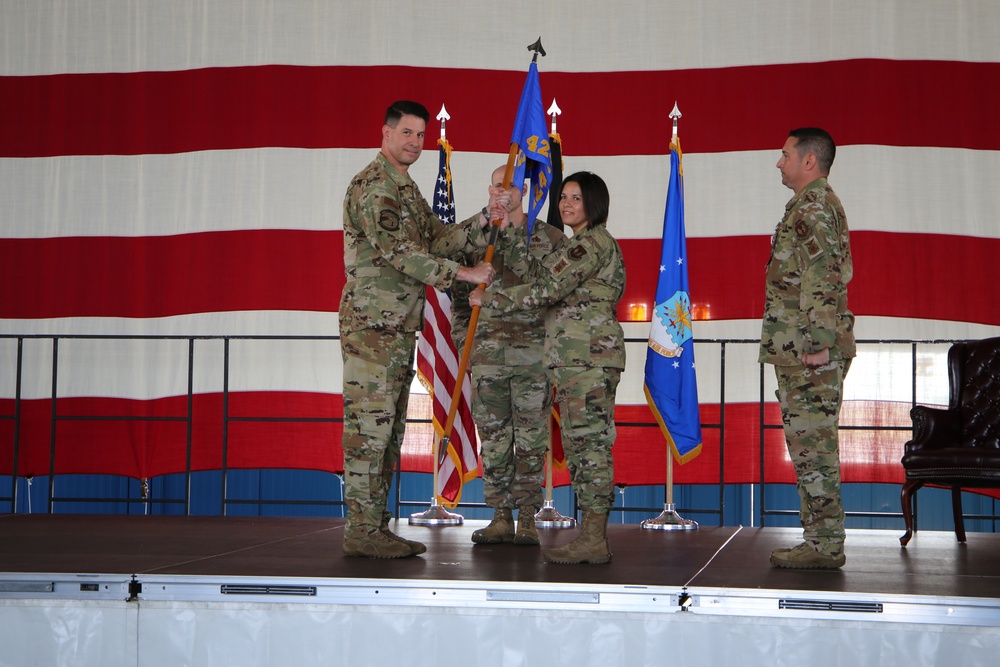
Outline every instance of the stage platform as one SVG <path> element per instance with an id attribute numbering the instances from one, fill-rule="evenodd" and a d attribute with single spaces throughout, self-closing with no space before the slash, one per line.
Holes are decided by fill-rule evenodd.
<path id="1" fill-rule="evenodd" d="M 360 664 L 630 665 L 667 663 L 666 654 L 677 651 L 702 664 L 963 664 L 995 664 L 1000 650 L 1000 535 L 970 533 L 964 546 L 949 532 L 918 532 L 905 550 L 899 544 L 900 531 L 848 531 L 846 567 L 839 571 L 788 571 L 769 567 L 770 550 L 798 542 L 801 530 L 785 528 L 706 527 L 685 531 L 642 530 L 637 524 L 609 525 L 614 560 L 608 565 L 556 565 L 544 563 L 540 550 L 572 540 L 577 529 L 541 529 L 542 547 L 472 544 L 470 534 L 487 522 L 466 520 L 461 526 L 411 526 L 402 520 L 391 526 L 398 534 L 427 543 L 427 554 L 397 561 L 343 558 L 344 519 L 131 516 L 0 515 L 0 665 L 237 665 L 336 664 L 338 657 Z"/>

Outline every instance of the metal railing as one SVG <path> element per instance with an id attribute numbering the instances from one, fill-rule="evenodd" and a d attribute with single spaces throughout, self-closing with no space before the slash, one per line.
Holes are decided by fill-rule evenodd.
<path id="1" fill-rule="evenodd" d="M 222 341 L 222 431 L 218 513 L 225 516 L 229 507 L 237 505 L 344 505 L 343 499 L 298 499 L 293 497 L 268 499 L 244 499 L 229 497 L 229 425 L 239 422 L 339 422 L 339 417 L 298 417 L 278 415 L 234 416 L 229 414 L 231 356 L 230 343 L 234 340 L 326 341 L 337 342 L 339 336 L 164 336 L 60 335 L 0 335 L 0 340 L 16 340 L 16 356 L 12 410 L 0 415 L 0 425 L 9 421 L 12 472 L 9 495 L 0 498 L 0 503 L 9 503 L 10 511 L 15 512 L 18 506 L 18 479 L 24 372 L 24 341 L 30 339 L 51 340 L 51 367 L 48 371 L 51 379 L 51 400 L 47 512 L 52 513 L 58 503 L 87 502 L 182 506 L 185 515 L 192 511 L 192 436 L 196 345 L 204 341 Z M 59 364 L 60 342 L 71 339 L 187 341 L 186 386 L 186 414 L 170 416 L 126 416 L 59 413 Z M 141 421 L 181 422 L 185 427 L 185 470 L 179 473 L 184 481 L 181 497 L 152 497 L 149 479 L 140 479 L 136 497 L 130 483 L 128 494 L 121 496 L 86 497 L 56 495 L 58 424 L 73 421 Z M 717 347 L 719 371 L 719 420 L 714 423 L 702 423 L 702 429 L 717 430 L 719 434 L 718 504 L 714 507 L 679 507 L 680 511 L 718 516 L 719 526 L 724 522 L 726 498 L 726 461 L 727 351 L 733 345 L 758 345 L 757 339 L 695 339 L 700 358 L 705 359 L 705 348 Z M 768 517 L 798 515 L 798 509 L 767 507 L 764 446 L 766 430 L 783 428 L 781 424 L 767 424 L 765 417 L 765 370 L 759 364 L 760 523 L 765 526 Z M 919 346 L 951 344 L 953 339 L 933 340 L 877 340 L 859 341 L 859 345 L 910 345 L 911 370 L 910 405 L 917 405 L 917 355 Z M 402 485 L 397 472 L 395 509 L 425 505 L 428 498 L 408 499 L 401 493 Z M 841 426 L 844 430 L 908 431 L 911 427 L 877 424 Z M 662 506 L 623 506 L 614 508 L 618 512 L 659 512 Z M 902 516 L 899 512 L 863 511 L 848 515 L 885 518 Z M 618 422 L 617 426 L 650 428 L 658 432 L 658 424 L 650 422 Z M 629 338 L 625 343 L 645 345 L 646 339 Z M 485 507 L 484 503 L 463 503 L 459 507 Z M 429 423 L 429 419 L 411 419 L 409 423 Z M 996 520 L 996 516 L 984 515 L 975 517 Z"/>

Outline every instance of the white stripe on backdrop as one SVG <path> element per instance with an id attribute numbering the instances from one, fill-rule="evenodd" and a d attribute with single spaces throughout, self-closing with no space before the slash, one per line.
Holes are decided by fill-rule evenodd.
<path id="1" fill-rule="evenodd" d="M 526 70 L 524 47 L 541 34 L 548 53 L 541 71 L 670 70 L 866 58 L 953 60 L 988 62 L 999 60 L 996 33 L 999 8 L 981 0 L 844 0 L 834 3 L 811 0 L 759 0 L 737 3 L 727 0 L 634 0 L 628 3 L 610 3 L 603 0 L 512 0 L 496 6 L 450 0 L 340 0 L 286 0 L 278 4 L 233 0 L 156 2 L 152 0 L 108 0 L 84 3 L 57 0 L 41 3 L 4 1 L 0 6 L 0 75 L 148 71 L 273 64 L 312 65 L 400 65 L 505 70 Z"/>
<path id="2" fill-rule="evenodd" d="M 341 230 L 345 184 L 376 154 L 374 149 L 303 150 L 267 148 L 142 156 L 77 156 L 0 160 L 0 208 L 8 220 L 32 222 L 6 225 L 2 236 L 10 238 L 42 238 L 56 236 L 159 236 L 199 232 L 262 229 Z M 957 149 L 861 145 L 840 148 L 831 181 L 846 206 L 852 230 L 950 234 L 1000 238 L 995 212 L 1000 209 L 1000 189 L 994 187 L 995 174 L 1000 173 L 1000 152 Z M 684 158 L 688 238 L 739 235 L 770 235 L 791 193 L 782 186 L 775 166 L 781 146 L 773 150 L 699 154 L 693 145 Z M 566 174 L 582 169 L 601 174 L 610 185 L 612 206 L 610 228 L 618 239 L 658 238 L 661 233 L 668 159 L 664 156 L 588 156 L 567 137 Z M 453 174 L 461 220 L 486 204 L 488 175 L 507 155 L 463 151 L 457 146 L 453 155 Z M 437 173 L 433 151 L 428 149 L 410 171 L 428 198 Z M 670 131 L 666 117 L 657 131 L 667 139 Z M 372 133 L 375 137 L 380 119 L 372 119 Z M 437 131 L 436 121 L 430 122 L 429 135 Z M 456 118 L 450 124 L 475 121 Z"/>

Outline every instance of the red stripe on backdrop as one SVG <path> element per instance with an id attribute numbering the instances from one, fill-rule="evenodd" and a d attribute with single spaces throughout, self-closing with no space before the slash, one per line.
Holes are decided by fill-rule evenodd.
<path id="1" fill-rule="evenodd" d="M 209 312 L 267 310 L 337 311 L 344 278 L 343 233 L 293 230 L 242 230 L 161 237 L 70 237 L 35 239 L 0 239 L 0 318 L 113 317 L 160 317 Z"/>
<path id="2" fill-rule="evenodd" d="M 337 311 L 344 279 L 342 231 L 256 230 L 202 233 L 167 237 L 0 239 L 0 318 L 16 319 L 72 317 L 162 317 L 196 313 L 253 310 Z M 860 231 L 851 233 L 856 275 L 850 286 L 850 305 L 855 314 L 946 320 L 1000 325 L 1000 315 L 989 290 L 967 288 L 1000 283 L 1000 239 L 957 236 Z M 764 264 L 768 256 L 769 236 L 688 238 L 689 276 L 693 303 L 708 306 L 711 320 L 752 319 L 762 316 Z M 618 318 L 629 321 L 631 304 L 645 304 L 650 313 L 656 285 L 661 243 L 644 239 L 621 240 L 628 279 Z M 901 299 L 900 294 L 920 296 Z"/>
<path id="3" fill-rule="evenodd" d="M 449 140 L 466 151 L 505 152 L 525 72 L 383 66 L 312 67 L 271 65 L 163 72 L 103 73 L 0 77 L 0 157 L 121 154 L 130 155 L 264 147 L 365 148 L 376 146 L 382 113 L 395 98 L 417 99 L 434 108 L 445 101 L 454 120 L 448 124 Z M 541 72 L 544 99 L 557 98 L 565 112 L 559 119 L 560 132 L 584 155 L 663 154 L 669 132 L 667 114 L 677 100 L 682 108 L 684 145 L 699 153 L 776 149 L 792 127 L 815 125 L 827 128 L 841 145 L 862 144 L 925 146 L 931 137 L 935 146 L 1000 150 L 1000 86 L 985 83 L 1000 81 L 1000 63 L 858 59 L 841 61 L 672 71 L 594 72 Z M 817 106 L 808 96 L 788 94 L 789 87 L 804 80 L 835 92 Z M 948 100 L 947 120 L 928 132 L 928 113 L 913 113 L 933 100 Z M 498 89 L 511 91 L 505 103 L 483 105 Z M 645 126 L 649 131 L 615 131 L 615 128 Z M 437 90 L 461 91 L 441 100 Z"/>
<path id="4" fill-rule="evenodd" d="M 59 398 L 55 463 L 56 474 L 114 474 L 140 479 L 186 471 L 187 396 L 144 401 L 93 397 Z M 230 394 L 226 467 L 237 469 L 271 468 L 343 471 L 341 395 L 293 392 L 241 392 Z M 665 483 L 666 446 L 647 405 L 620 405 L 615 409 L 619 436 L 614 448 L 616 485 L 653 485 Z M 899 461 L 908 431 L 841 430 L 843 478 L 848 482 L 900 483 L 904 477 Z M 759 404 L 739 403 L 725 406 L 725 480 L 727 484 L 760 483 Z M 50 472 L 51 404 L 49 400 L 22 400 L 18 455 L 18 476 L 44 476 Z M 191 471 L 220 469 L 223 461 L 223 395 L 207 394 L 193 397 Z M 720 410 L 718 404 L 701 404 L 704 444 L 702 455 L 675 470 L 676 484 L 718 484 L 720 477 Z M 795 483 L 795 476 L 785 450 L 778 406 L 772 402 L 765 405 L 766 432 L 764 465 L 768 483 Z M 876 411 L 883 425 L 908 426 L 909 403 L 846 401 L 842 413 L 843 426 L 871 424 Z M 432 469 L 433 430 L 429 423 L 409 423 L 401 466 L 403 471 L 429 473 Z M 14 421 L 0 419 L 0 475 L 12 473 Z M 411 416 L 426 409 L 427 396 L 414 396 Z M 0 415 L 13 416 L 14 403 L 0 399 Z M 556 486 L 569 484 L 568 472 L 556 471 Z M 312 421 L 276 421 L 299 418 Z M 128 418 L 116 421 L 95 418 Z"/>
<path id="5" fill-rule="evenodd" d="M 1000 239 L 945 235 L 855 231 L 850 234 L 854 263 L 854 277 L 849 286 L 849 306 L 856 315 L 948 320 L 995 325 L 1000 324 L 1000 315 L 990 291 L 980 287 L 1000 283 L 1000 267 L 995 258 L 1000 256 Z M 764 265 L 769 255 L 770 238 L 763 236 L 692 238 L 687 240 L 690 292 L 693 304 L 707 307 L 711 319 L 723 320 L 759 318 L 763 312 Z M 628 272 L 626 290 L 619 308 L 619 319 L 627 321 L 629 304 L 644 303 L 651 314 L 660 256 L 660 243 L 643 240 L 626 240 L 621 242 Z"/>
<path id="6" fill-rule="evenodd" d="M 841 414 L 840 448 L 843 480 L 850 483 L 903 483 L 904 473 L 900 462 L 904 443 L 911 437 L 908 430 L 882 430 L 861 428 L 873 425 L 910 427 L 909 403 L 850 400 L 844 402 Z M 717 484 L 720 478 L 721 423 L 725 431 L 725 480 L 726 484 L 759 483 L 761 479 L 760 438 L 760 407 L 758 403 L 727 403 L 723 422 L 718 404 L 700 404 L 700 417 L 703 427 L 703 453 L 688 464 L 674 466 L 675 484 Z M 630 485 L 663 484 L 666 477 L 666 445 L 647 405 L 619 406 L 615 414 L 618 436 L 613 450 L 616 484 Z M 786 450 L 779 405 L 769 401 L 765 406 L 764 472 L 767 483 L 796 483 L 796 477 Z"/>
<path id="7" fill-rule="evenodd" d="M 186 471 L 187 396 L 178 396 L 152 400 L 135 400 L 95 397 L 59 398 L 57 404 L 55 473 L 116 474 L 139 479 Z M 227 468 L 293 468 L 339 472 L 344 468 L 341 442 L 343 409 L 341 395 L 297 392 L 234 392 L 229 395 L 228 413 L 231 419 L 227 431 Z M 223 396 L 219 394 L 195 394 L 191 412 L 191 467 L 192 471 L 220 469 L 223 462 Z M 49 474 L 52 406 L 51 400 L 21 400 L 18 451 L 18 475 L 39 476 Z M 13 419 L 0 420 L 0 474 L 11 474 L 13 457 Z M 0 415 L 14 416 L 14 400 L 0 400 Z M 251 418 L 299 418 L 326 421 L 238 421 Z M 118 421 L 94 417 L 119 417 Z M 88 417 L 76 421 L 69 417 Z"/>

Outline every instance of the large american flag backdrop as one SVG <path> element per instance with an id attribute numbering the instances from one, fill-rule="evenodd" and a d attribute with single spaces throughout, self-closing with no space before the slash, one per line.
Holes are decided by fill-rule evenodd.
<path id="1" fill-rule="evenodd" d="M 44 475 L 56 450 L 55 472 L 103 472 L 143 478 L 184 469 L 189 427 L 193 470 L 218 468 L 225 441 L 227 466 L 340 470 L 341 371 L 336 312 L 343 281 L 342 199 L 349 179 L 375 156 L 384 107 L 399 97 L 420 100 L 432 111 L 447 105 L 460 219 L 485 205 L 488 173 L 505 158 L 517 101 L 531 55 L 525 48 L 541 34 L 548 56 L 538 59 L 544 103 L 558 99 L 566 174 L 584 168 L 600 174 L 611 187 L 610 231 L 620 240 L 628 266 L 628 286 L 619 314 L 630 337 L 629 362 L 618 396 L 617 469 L 622 484 L 663 483 L 664 454 L 642 393 L 642 367 L 656 280 L 669 160 L 670 112 L 676 100 L 682 113 L 689 270 L 697 339 L 758 337 L 768 240 L 788 198 L 774 165 L 789 128 L 814 124 L 828 129 L 840 145 L 831 180 L 847 208 L 856 262 L 850 297 L 861 339 L 964 338 L 996 334 L 1000 316 L 993 294 L 1000 279 L 1000 122 L 1000 4 L 975 0 L 809 0 L 754 2 L 649 0 L 626 3 L 587 0 L 502 3 L 285 0 L 281 2 L 1 1 L 0 7 L 0 333 L 22 335 L 0 339 L 0 416 L 20 411 L 18 475 Z M 726 355 L 726 481 L 752 481 L 757 471 L 759 372 L 752 344 Z M 909 389 L 911 371 L 854 371 L 845 411 L 860 410 L 880 423 L 905 425 L 908 400 L 897 401 L 886 383 Z M 846 479 L 894 481 L 903 432 L 887 439 L 867 435 L 848 447 Z M 703 455 L 677 470 L 677 482 L 719 481 L 718 431 L 706 430 Z M 708 347 L 698 353 L 703 422 L 718 421 L 721 379 Z M 408 430 L 404 468 L 429 472 L 433 433 L 429 425 Z M 0 420 L 0 474 L 11 474 L 14 437 L 11 418 Z M 436 162 L 431 149 L 410 171 L 428 196 L 434 186 Z M 771 479 L 790 481 L 777 430 L 766 446 L 776 461 Z M 64 420 L 51 432 L 51 416 L 165 417 L 156 421 Z M 433 149 L 437 126 L 431 120 L 426 148 Z M 304 417 L 304 422 L 272 421 L 270 417 Z"/>

